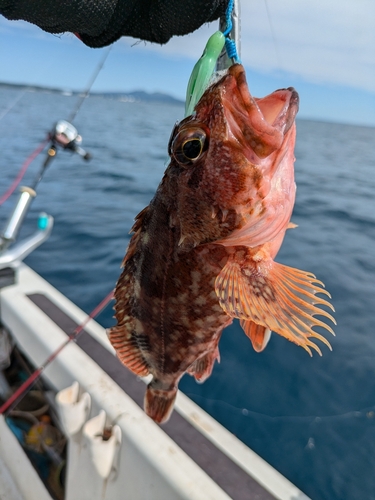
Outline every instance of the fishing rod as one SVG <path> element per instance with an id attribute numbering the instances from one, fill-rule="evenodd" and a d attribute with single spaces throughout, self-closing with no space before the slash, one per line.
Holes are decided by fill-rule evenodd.
<path id="1" fill-rule="evenodd" d="M 71 115 L 70 121 L 59 120 L 48 135 L 46 140 L 31 154 L 24 164 L 16 180 L 20 181 L 28 166 L 44 148 L 49 141 L 50 145 L 47 151 L 47 155 L 39 171 L 30 187 L 22 187 L 19 199 L 0 237 L 0 290 L 15 283 L 15 274 L 14 263 L 21 261 L 32 251 L 47 239 L 53 227 L 53 217 L 45 213 L 40 214 L 38 221 L 38 229 L 36 233 L 8 249 L 11 244 L 15 242 L 19 231 L 33 199 L 36 195 L 36 188 L 42 179 L 47 168 L 55 157 L 59 148 L 70 151 L 79 155 L 85 160 L 89 160 L 92 156 L 81 147 L 82 138 L 71 121 L 75 118 L 84 101 L 87 97 L 110 52 L 111 46 L 105 53 Z M 89 320 L 97 316 L 111 301 L 113 297 L 113 291 L 111 291 L 94 309 L 78 327 L 69 335 L 67 340 L 46 359 L 9 398 L 0 408 L 0 414 L 9 413 L 40 378 L 46 368 L 70 342 L 75 341 L 82 332 Z M 1 325 L 1 313 L 0 315 L 0 327 Z"/>
<path id="2" fill-rule="evenodd" d="M 79 155 L 86 161 L 91 159 L 91 154 L 83 149 L 81 146 L 82 138 L 78 133 L 77 129 L 69 122 L 65 120 L 59 120 L 54 126 L 52 130 L 48 135 L 48 142 L 50 142 L 50 146 L 47 151 L 46 157 L 42 165 L 31 186 L 35 191 L 35 189 L 42 179 L 47 168 L 56 156 L 59 148 L 70 151 Z"/>
<path id="3" fill-rule="evenodd" d="M 51 144 L 47 152 L 47 155 L 43 164 L 32 185 L 33 190 L 37 186 L 42 179 L 47 168 L 55 158 L 59 148 L 70 151 L 79 155 L 86 161 L 91 159 L 91 154 L 86 151 L 81 147 L 82 137 L 78 133 L 77 129 L 72 123 L 76 117 L 83 103 L 90 93 L 93 85 L 103 67 L 112 48 L 110 45 L 104 53 L 88 83 L 86 88 L 80 97 L 68 120 L 60 120 L 56 122 L 52 130 L 49 134 L 49 137 Z"/>
<path id="4" fill-rule="evenodd" d="M 91 154 L 84 150 L 81 145 L 83 139 L 73 124 L 65 120 L 59 120 L 54 125 L 47 137 L 26 160 L 12 185 L 0 199 L 0 205 L 8 199 L 20 183 L 27 169 L 35 158 L 44 150 L 45 146 L 49 144 L 45 159 L 39 171 L 30 186 L 21 188 L 21 193 L 17 203 L 7 222 L 3 231 L 0 235 L 0 270 L 15 261 L 24 259 L 27 255 L 48 238 L 53 226 L 53 217 L 43 213 L 38 220 L 38 231 L 31 237 L 9 250 L 7 248 L 16 241 L 20 228 L 33 200 L 36 196 L 36 189 L 59 149 L 70 151 L 80 156 L 86 161 L 91 158 Z M 71 121 L 75 118 L 84 101 L 87 97 L 110 52 L 111 46 L 104 54 L 90 79 L 86 89 L 80 97 L 70 117 Z"/>
<path id="5" fill-rule="evenodd" d="M 111 50 L 111 45 L 103 55 L 92 75 L 85 90 L 79 95 L 79 99 L 68 120 L 60 120 L 55 123 L 51 131 L 48 132 L 47 137 L 29 156 L 25 161 L 15 179 L 10 187 L 0 198 L 0 206 L 11 196 L 18 186 L 31 163 L 43 151 L 45 146 L 50 143 L 45 159 L 37 175 L 31 185 L 34 190 L 42 179 L 47 168 L 56 156 L 59 149 L 70 151 L 79 155 L 85 160 L 91 159 L 91 154 L 84 150 L 81 145 L 82 141 L 82 137 L 78 132 L 75 126 L 71 123 L 76 117 L 84 101 L 88 96 Z"/>
<path id="6" fill-rule="evenodd" d="M 70 122 L 74 121 L 75 118 L 84 101 L 88 96 L 95 81 L 103 67 L 108 56 L 112 48 L 112 45 L 110 45 L 107 50 L 103 55 L 102 59 L 99 61 L 98 65 L 91 78 L 84 93 L 81 95 L 81 99 L 78 102 L 69 119 Z"/>

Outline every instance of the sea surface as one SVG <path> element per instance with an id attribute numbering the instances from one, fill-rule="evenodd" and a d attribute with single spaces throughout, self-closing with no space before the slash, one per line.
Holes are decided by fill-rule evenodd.
<path id="1" fill-rule="evenodd" d="M 216 365 L 211 378 L 201 385 L 186 375 L 179 387 L 196 402 L 314 500 L 375 500 L 375 128 L 299 120 L 297 124 L 296 165 L 297 198 L 292 220 L 299 228 L 288 231 L 277 260 L 285 264 L 313 272 L 331 293 L 337 320 L 336 337 L 329 338 L 334 351 L 322 346 L 323 355 L 310 358 L 304 350 L 275 334 L 264 352 L 256 353 L 236 322 L 224 332 L 220 345 L 221 363 Z M 50 239 L 25 260 L 28 264 L 83 309 L 89 313 L 114 286 L 120 272 L 120 264 L 129 240 L 128 233 L 136 214 L 149 203 L 162 176 L 167 160 L 167 143 L 175 121 L 183 117 L 183 105 L 118 101 L 92 96 L 85 101 L 74 122 L 83 138 L 83 146 L 94 156 L 90 162 L 64 151 L 59 152 L 37 189 L 38 193 L 22 229 L 21 238 L 34 231 L 39 212 L 44 211 L 54 216 L 55 225 Z M 40 143 L 56 120 L 67 118 L 75 106 L 77 97 L 41 92 L 26 92 L 0 122 L 0 197 L 12 182 L 25 159 Z M 0 90 L 0 113 L 19 97 L 20 90 L 4 89 Z M 22 184 L 32 183 L 45 157 L 41 155 L 30 165 Z M 0 229 L 13 207 L 18 195 L 13 195 L 0 209 Z M 97 320 L 106 327 L 113 324 L 112 311 L 109 307 Z"/>

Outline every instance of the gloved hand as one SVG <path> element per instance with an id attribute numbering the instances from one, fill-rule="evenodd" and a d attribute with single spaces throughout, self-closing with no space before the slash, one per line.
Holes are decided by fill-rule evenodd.
<path id="1" fill-rule="evenodd" d="M 183 35 L 194 31 L 205 23 L 210 22 L 224 15 L 228 0 L 60 0 L 0 0 L 0 13 L 11 20 L 23 20 L 36 24 L 45 31 L 52 33 L 73 32 L 87 45 L 91 47 L 102 47 L 112 43 L 122 36 L 128 36 L 162 44 L 167 42 L 173 35 Z"/>

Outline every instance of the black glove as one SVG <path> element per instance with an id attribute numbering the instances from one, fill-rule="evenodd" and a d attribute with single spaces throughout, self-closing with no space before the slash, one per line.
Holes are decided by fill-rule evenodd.
<path id="1" fill-rule="evenodd" d="M 122 36 L 128 36 L 161 44 L 166 43 L 173 35 L 182 35 L 193 32 L 205 23 L 210 22 L 224 15 L 228 0 L 60 0 L 0 0 L 0 13 L 11 20 L 22 19 L 35 24 L 44 30 L 51 33 L 74 32 L 87 45 L 91 47 L 102 47 L 112 43 Z"/>

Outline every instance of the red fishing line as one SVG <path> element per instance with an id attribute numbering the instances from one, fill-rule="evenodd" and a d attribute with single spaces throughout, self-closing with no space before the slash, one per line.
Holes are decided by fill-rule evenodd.
<path id="1" fill-rule="evenodd" d="M 2 205 L 13 193 L 18 186 L 22 179 L 28 168 L 32 162 L 43 150 L 49 141 L 49 136 L 30 154 L 23 164 L 17 176 L 10 187 L 8 189 L 3 195 L 0 199 L 0 205 Z"/>
<path id="2" fill-rule="evenodd" d="M 100 313 L 109 303 L 113 297 L 113 291 L 111 291 L 93 310 L 77 328 L 71 333 L 66 341 L 48 357 L 44 363 L 31 374 L 28 378 L 8 399 L 0 408 L 0 414 L 11 411 L 26 394 L 40 377 L 44 370 L 58 355 L 72 340 L 76 340 L 88 322 Z"/>

